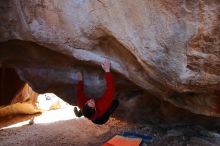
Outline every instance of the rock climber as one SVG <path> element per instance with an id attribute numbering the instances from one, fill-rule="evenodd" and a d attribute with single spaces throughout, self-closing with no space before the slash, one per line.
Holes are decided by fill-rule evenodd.
<path id="1" fill-rule="evenodd" d="M 80 110 L 78 110 L 75 106 L 74 110 L 74 114 L 75 113 L 77 117 L 79 117 L 83 116 L 91 120 L 93 123 L 101 125 L 106 123 L 111 115 L 119 105 L 119 101 L 117 99 L 113 99 L 113 98 L 115 94 L 115 85 L 112 74 L 110 71 L 110 62 L 109 60 L 105 60 L 101 65 L 103 69 L 105 72 L 106 90 L 103 96 L 100 97 L 96 99 L 92 98 L 87 98 L 84 93 L 83 86 L 84 88 L 84 83 L 82 73 L 80 72 L 77 73 L 77 76 L 79 80 L 77 84 L 77 99 L 76 101 L 78 106 Z"/>

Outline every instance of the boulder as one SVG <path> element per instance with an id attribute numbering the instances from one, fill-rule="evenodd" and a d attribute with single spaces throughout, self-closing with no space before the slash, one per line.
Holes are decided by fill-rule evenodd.
<path id="1" fill-rule="evenodd" d="M 160 100 L 168 102 L 175 106 L 197 114 L 214 117 L 220 117 L 220 19 L 220 0 L 207 1 L 169 0 L 160 0 L 156 1 L 142 0 L 135 1 L 131 0 L 93 0 L 89 1 L 85 0 L 45 1 L 33 0 L 29 2 L 25 0 L 9 0 L 0 2 L 0 16 L 1 20 L 0 29 L 0 67 L 10 67 L 15 69 L 23 81 L 28 82 L 33 89 L 40 93 L 48 91 L 56 93 L 68 102 L 75 103 L 75 85 L 77 81 L 76 72 L 82 70 L 85 77 L 85 86 L 88 96 L 92 96 L 97 97 L 105 91 L 105 83 L 103 79 L 103 72 L 99 64 L 106 58 L 110 60 L 113 73 L 116 81 L 117 91 L 117 96 L 128 98 L 132 98 L 145 92 Z"/>

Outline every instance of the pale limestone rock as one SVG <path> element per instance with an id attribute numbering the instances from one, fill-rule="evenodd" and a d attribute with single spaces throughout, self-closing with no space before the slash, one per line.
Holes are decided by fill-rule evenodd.
<path id="1" fill-rule="evenodd" d="M 211 116 L 220 117 L 220 19 L 220 0 L 209 1 L 167 0 L 158 0 L 154 1 L 146 0 L 67 0 L 63 1 L 57 0 L 50 0 L 46 1 L 36 0 L 11 0 L 0 2 L 0 16 L 1 20 L 0 29 L 0 56 L 1 64 L 7 64 L 6 62 L 12 60 L 17 61 L 10 64 L 11 66 L 15 67 L 20 76 L 26 81 L 30 83 L 35 90 L 41 91 L 45 91 L 50 85 L 55 87 L 50 89 L 55 91 L 57 85 L 66 85 L 57 92 L 62 93 L 67 92 L 66 95 L 70 95 L 71 89 L 70 84 L 76 83 L 76 78 L 75 73 L 78 69 L 83 68 L 86 78 L 87 89 L 91 89 L 90 83 L 93 82 L 98 89 L 101 88 L 103 93 L 104 80 L 100 80 L 101 76 L 101 69 L 97 65 L 107 58 L 111 60 L 113 71 L 122 75 L 128 80 L 155 96 L 167 101 L 178 107 L 180 107 L 195 113 Z M 84 63 L 92 68 L 91 70 L 81 66 Z M 22 41 L 6 42 L 13 39 L 18 39 Z"/>

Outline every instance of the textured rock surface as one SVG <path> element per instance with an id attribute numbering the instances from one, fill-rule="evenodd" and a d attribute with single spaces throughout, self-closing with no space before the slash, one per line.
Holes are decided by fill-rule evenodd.
<path id="1" fill-rule="evenodd" d="M 73 85 L 77 81 L 75 73 L 79 69 L 83 70 L 86 80 L 86 85 L 87 89 L 93 86 L 92 90 L 87 90 L 88 94 L 96 96 L 104 92 L 101 68 L 97 65 L 108 57 L 111 61 L 113 70 L 117 80 L 117 86 L 120 90 L 132 88 L 131 93 L 137 93 L 142 89 L 153 95 L 169 102 L 176 106 L 190 111 L 194 113 L 210 116 L 220 117 L 220 21 L 220 0 L 209 1 L 169 0 L 160 0 L 156 1 L 144 0 L 132 1 L 134 0 L 93 0 L 89 1 L 83 0 L 65 0 L 65 2 L 57 0 L 50 0 L 46 1 L 36 0 L 32 0 L 28 2 L 25 0 L 0 1 L 0 42 L 0 54 L 1 66 L 10 67 L 14 67 L 22 79 L 26 81 L 38 92 L 53 91 L 65 97 L 74 95 Z M 94 95 L 94 91 L 101 88 L 101 90 Z"/>
<path id="2" fill-rule="evenodd" d="M 12 104 L 10 103 L 22 102 L 25 100 L 25 96 L 20 96 L 18 95 L 22 95 L 22 91 L 21 91 L 25 85 L 25 81 L 24 83 L 19 77 L 15 70 L 10 68 L 2 68 L 1 66 L 0 71 L 0 106 L 5 105 Z"/>

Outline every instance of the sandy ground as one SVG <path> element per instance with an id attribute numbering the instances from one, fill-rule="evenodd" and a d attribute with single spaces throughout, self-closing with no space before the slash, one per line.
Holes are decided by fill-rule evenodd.
<path id="1" fill-rule="evenodd" d="M 153 136 L 153 141 L 144 143 L 142 143 L 142 146 L 170 146 L 168 145 L 177 146 L 216 146 L 220 145 L 220 135 L 218 130 L 213 130 L 211 131 L 197 125 L 185 125 L 168 127 L 159 125 L 155 126 L 149 125 L 132 125 L 114 118 L 110 119 L 107 124 L 101 126 L 95 125 L 87 119 L 83 118 L 76 118 L 72 110 L 72 107 L 56 110 L 46 112 L 41 115 L 35 115 L 34 124 L 29 124 L 30 119 L 34 116 L 21 116 L 11 117 L 5 118 L 0 120 L 0 146 L 68 146 L 99 146 L 112 137 L 116 134 L 121 134 L 125 131 L 131 131 L 149 134 Z"/>
<path id="2" fill-rule="evenodd" d="M 22 146 L 26 145 L 31 146 L 58 146 L 63 145 L 63 146 L 67 145 L 86 146 L 90 145 L 91 146 L 97 146 L 103 144 L 107 140 L 113 136 L 114 134 L 121 133 L 123 130 L 130 129 L 132 126 L 124 122 L 111 118 L 107 124 L 100 126 L 94 124 L 88 120 L 84 118 L 76 118 L 71 108 L 62 109 L 51 111 L 46 112 L 39 116 L 36 116 L 34 120 L 36 122 L 33 124 L 29 124 L 30 119 L 34 116 L 22 116 L 10 117 L 1 121 L 0 124 L 1 129 L 0 132 L 0 145 L 3 146 L 12 146 L 10 145 Z M 17 122 L 20 122 L 16 125 L 10 125 Z"/>

